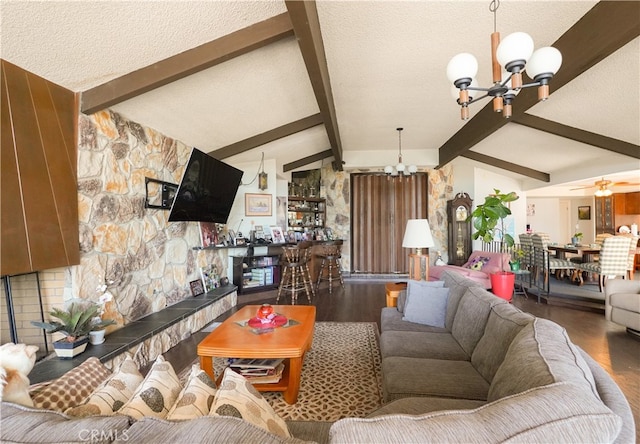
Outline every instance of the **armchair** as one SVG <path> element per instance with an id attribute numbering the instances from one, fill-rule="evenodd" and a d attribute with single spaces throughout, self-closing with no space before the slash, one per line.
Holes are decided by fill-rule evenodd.
<path id="1" fill-rule="evenodd" d="M 626 327 L 628 332 L 640 336 L 640 281 L 633 280 L 613 279 L 605 281 L 605 317 L 606 319 Z"/>

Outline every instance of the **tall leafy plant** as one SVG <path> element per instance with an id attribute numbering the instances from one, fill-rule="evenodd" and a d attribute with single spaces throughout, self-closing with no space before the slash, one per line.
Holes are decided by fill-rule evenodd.
<path id="1" fill-rule="evenodd" d="M 473 240 L 481 239 L 486 243 L 492 243 L 499 235 L 500 243 L 500 251 L 504 252 L 507 247 L 512 247 L 515 243 L 513 237 L 505 231 L 505 218 L 511 214 L 511 211 L 507 204 L 520 198 L 515 192 L 506 193 L 501 193 L 499 189 L 494 189 L 494 193 L 485 197 L 484 203 L 478 205 L 469 216 L 473 221 L 473 226 L 475 230 L 472 236 Z M 504 266 L 501 258 L 501 270 Z"/>

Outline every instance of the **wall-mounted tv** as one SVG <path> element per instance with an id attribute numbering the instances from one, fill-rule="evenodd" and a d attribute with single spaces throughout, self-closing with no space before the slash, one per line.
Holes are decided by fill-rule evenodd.
<path id="1" fill-rule="evenodd" d="M 220 223 L 226 223 L 242 178 L 243 172 L 197 149 L 193 148 L 171 207 L 168 221 L 196 221 Z"/>

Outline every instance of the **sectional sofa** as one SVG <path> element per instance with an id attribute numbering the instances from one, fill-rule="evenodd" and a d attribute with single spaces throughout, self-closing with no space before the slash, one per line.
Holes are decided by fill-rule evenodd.
<path id="1" fill-rule="evenodd" d="M 290 421 L 286 423 L 290 437 L 277 435 L 240 418 L 207 416 L 183 421 L 169 421 L 146 417 L 137 421 L 123 415 L 74 418 L 51 411 L 32 409 L 5 402 L 1 406 L 0 430 L 2 442 L 37 443 L 70 442 L 143 442 L 166 443 L 190 442 L 249 443 L 299 443 L 304 442 L 337 443 L 498 442 L 635 442 L 635 424 L 629 405 L 619 388 L 600 366 L 571 342 L 565 330 L 555 323 L 524 313 L 459 274 L 446 272 L 436 290 L 412 285 L 398 299 L 399 306 L 383 308 L 381 315 L 381 338 L 384 405 L 366 418 L 347 418 L 334 422 Z M 430 303 L 436 301 L 427 316 L 414 316 L 411 311 Z"/>

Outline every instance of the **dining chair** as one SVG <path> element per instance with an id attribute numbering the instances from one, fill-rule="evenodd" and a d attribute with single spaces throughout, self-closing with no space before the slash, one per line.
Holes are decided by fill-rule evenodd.
<path id="1" fill-rule="evenodd" d="M 577 271 L 576 276 L 580 286 L 584 284 L 582 272 L 598 274 L 599 291 L 602 292 L 604 285 L 606 279 L 611 276 L 620 276 L 624 279 L 627 275 L 627 271 L 630 251 L 631 238 L 623 236 L 611 236 L 604 239 L 599 255 L 599 261 L 575 264 Z"/>
<path id="2" fill-rule="evenodd" d="M 638 240 L 640 236 L 629 233 L 623 233 L 618 235 L 621 236 L 630 238 L 630 245 L 628 258 L 627 269 L 627 277 L 632 280 L 634 279 L 635 265 L 635 258 L 636 252 L 638 245 Z"/>
<path id="3" fill-rule="evenodd" d="M 540 233 L 534 233 L 531 237 L 533 245 L 534 255 L 534 263 L 536 274 L 535 279 L 537 284 L 542 278 L 542 291 L 549 293 L 550 284 L 549 281 L 549 275 L 555 271 L 555 275 L 558 280 L 565 276 L 569 276 L 568 270 L 574 270 L 576 264 L 566 259 L 560 259 L 550 255 L 547 248 L 549 240 L 548 236 L 541 235 Z"/>
<path id="4" fill-rule="evenodd" d="M 519 234 L 520 247 L 523 251 L 524 255 L 521 261 L 521 266 L 525 269 L 530 271 L 530 282 L 533 277 L 535 273 L 535 269 L 533 247 L 532 235 L 528 233 Z M 531 285 L 531 281 L 529 284 Z"/>

